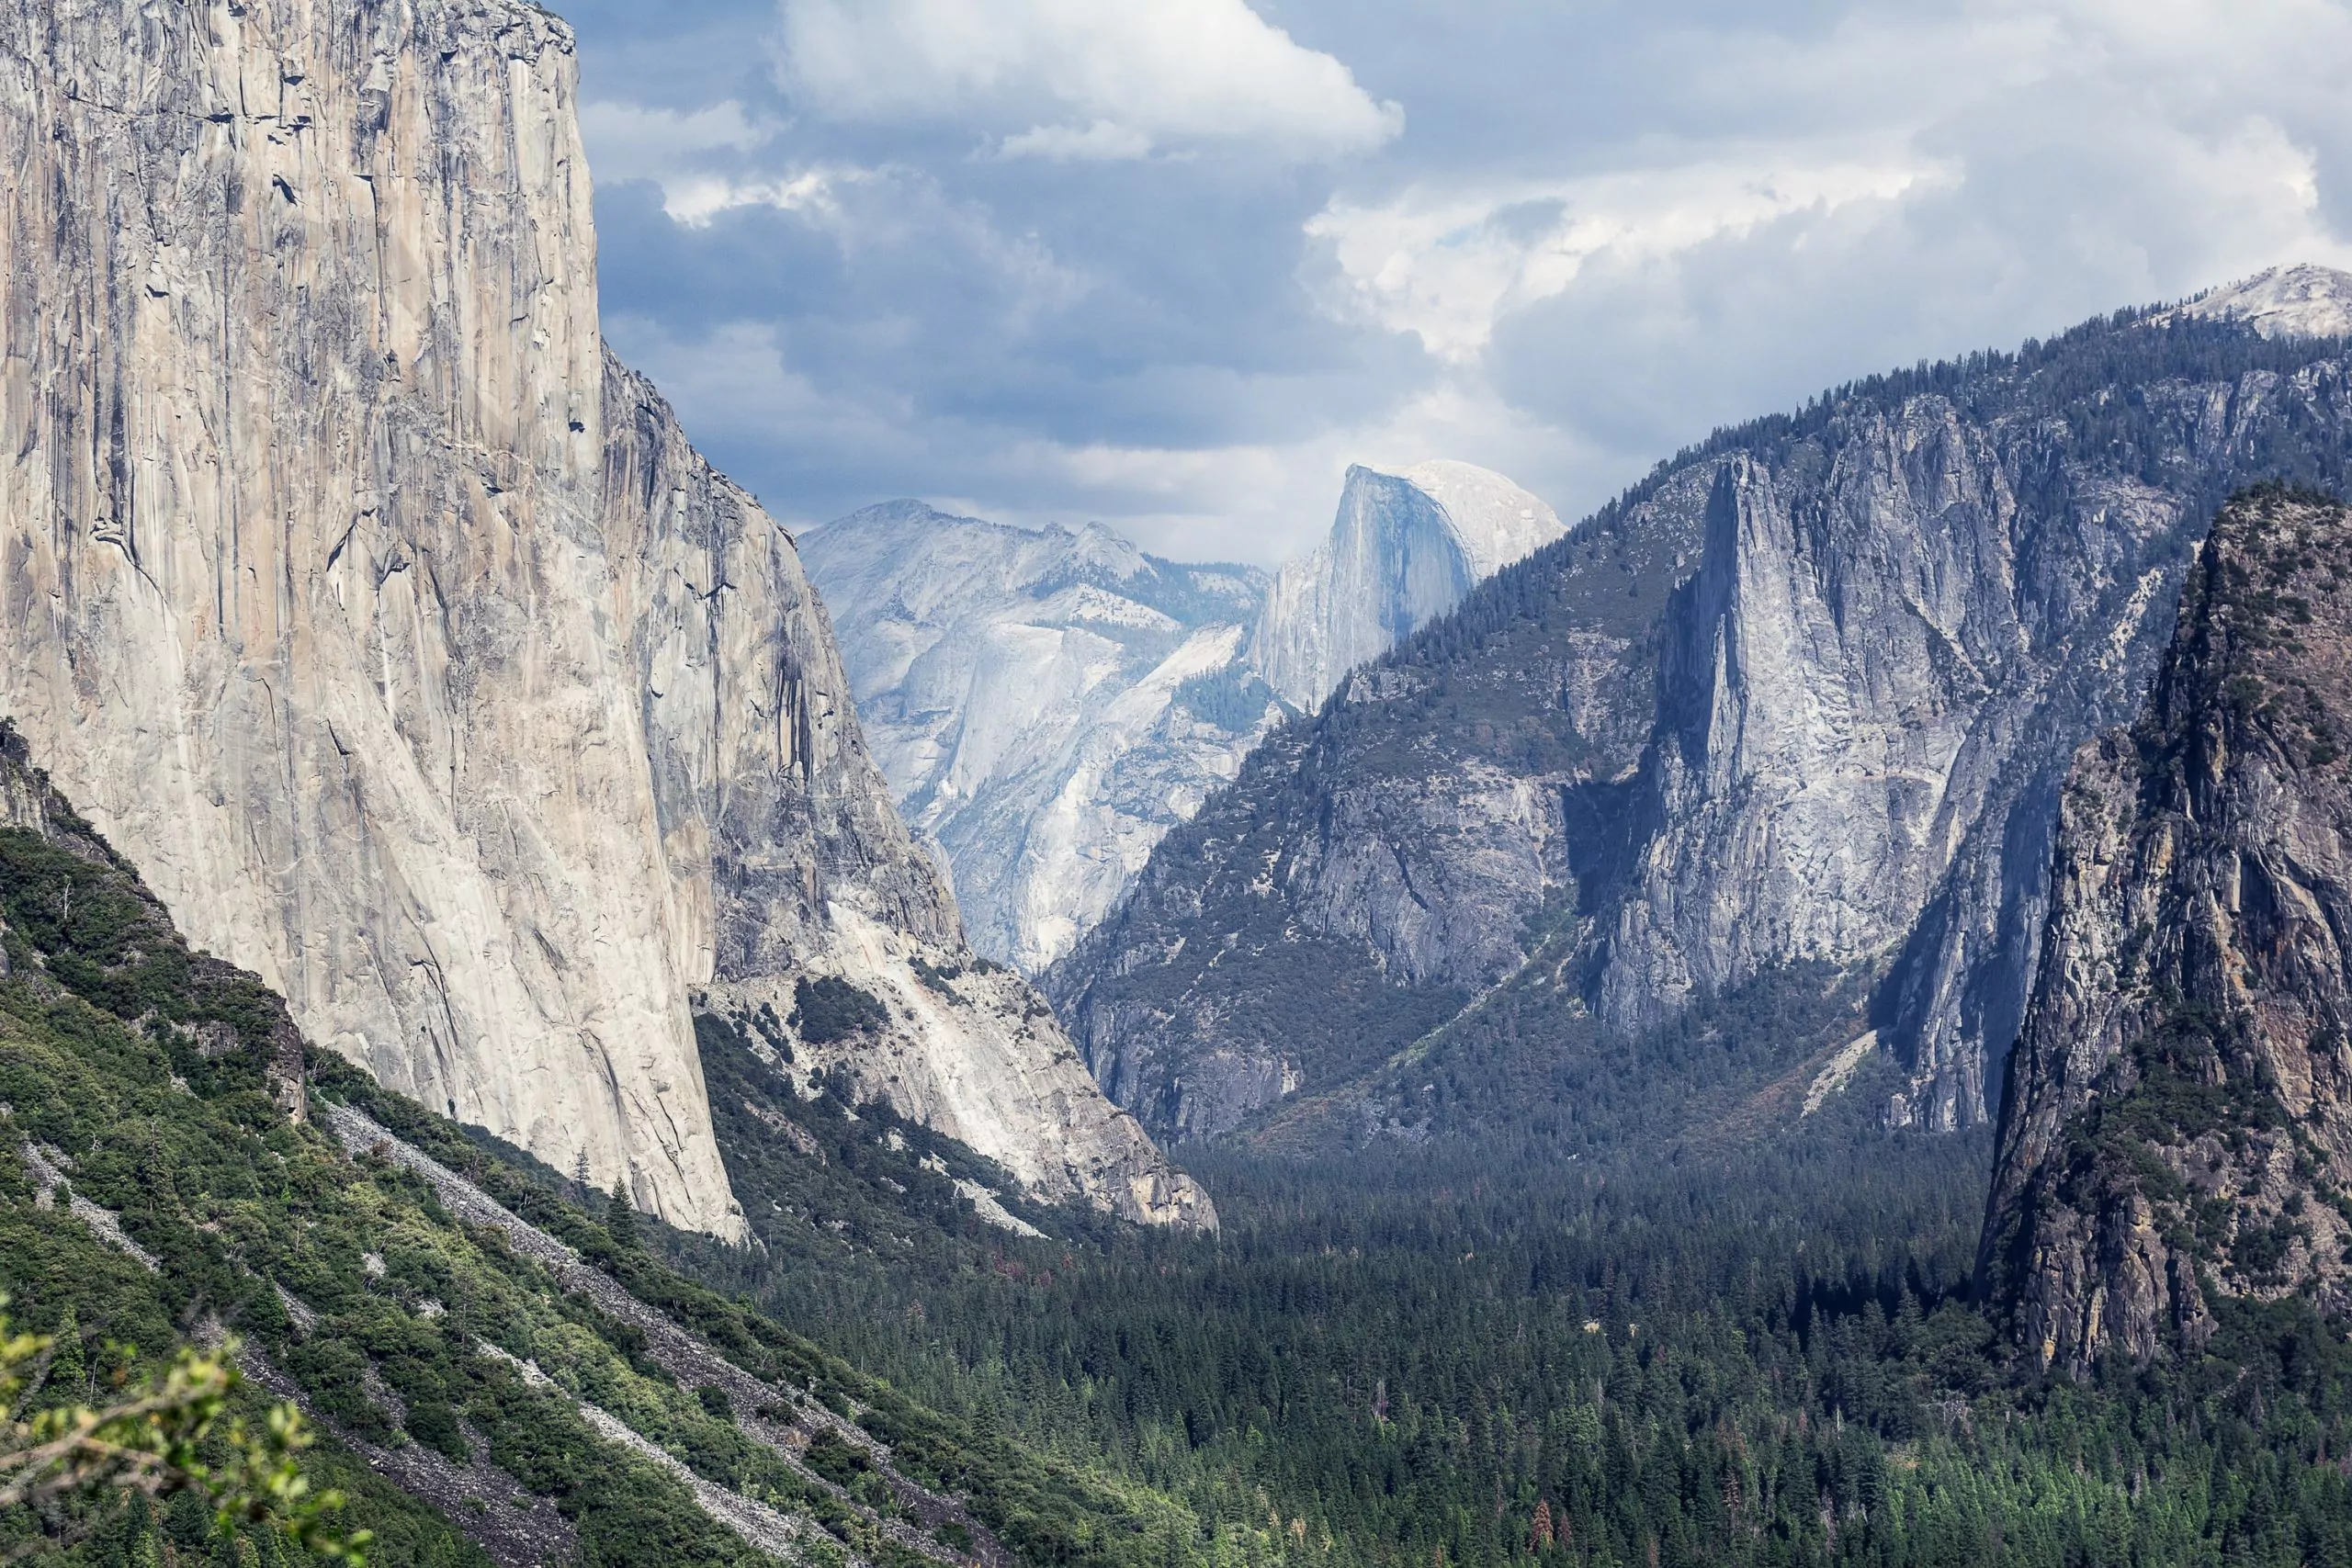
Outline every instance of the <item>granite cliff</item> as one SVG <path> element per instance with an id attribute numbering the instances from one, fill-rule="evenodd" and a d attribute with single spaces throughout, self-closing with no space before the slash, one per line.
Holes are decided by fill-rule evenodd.
<path id="1" fill-rule="evenodd" d="M 1475 584 L 1561 536 L 1563 529 L 1551 507 L 1498 474 L 1460 462 L 1437 459 L 1391 474 L 1358 465 L 1348 469 L 1332 530 L 1317 550 L 1278 573 L 1250 631 L 1250 659 L 1274 690 L 1298 710 L 1316 709 L 1350 670 L 1380 655 L 1432 617 L 1452 608 Z"/>
<path id="2" fill-rule="evenodd" d="M 804 1054 L 998 1157 L 1046 1196 L 1083 1196 L 1139 1218 L 1206 1214 L 1132 1122 L 1102 1102 L 1026 992 L 1002 986 L 943 1014 L 913 968 L 967 957 L 952 900 L 899 822 L 862 741 L 827 623 L 783 531 L 696 456 L 651 388 L 609 361 L 599 334 L 588 174 L 579 146 L 572 38 L 562 23 L 522 0 L 406 0 L 332 13 L 291 1 L 142 9 L 19 0 L 0 9 L 0 268 L 10 325 L 0 378 L 0 594 L 6 594 L 0 705 L 198 944 L 283 990 L 302 1031 L 437 1110 L 481 1125 L 681 1224 L 740 1235 L 695 1050 L 693 1009 L 755 1009 L 824 977 L 881 998 L 869 1026 Z"/>
<path id="3" fill-rule="evenodd" d="M 1474 585 L 1560 532 L 1551 509 L 1502 477 L 1461 462 L 1428 462 L 1396 474 L 1351 468 L 1329 536 L 1272 582 L 1254 567 L 1181 564 L 1145 555 L 1102 525 L 1031 530 L 945 515 L 912 501 L 871 507 L 807 533 L 799 543 L 813 576 L 843 627 L 842 654 L 876 756 L 910 824 L 944 856 L 975 947 L 992 958 L 1041 973 L 1103 918 L 1169 829 L 1191 817 L 1284 714 L 1319 705 L 1339 675 L 1453 605 Z"/>
<path id="4" fill-rule="evenodd" d="M 2343 750 L 2352 710 L 2352 515 L 2335 499 L 2271 487 L 2240 496 L 2224 510 L 2191 574 L 2164 667 L 2137 725 L 2093 739 L 2076 754 L 2064 791 L 2050 911 L 2034 991 L 2008 1079 L 1978 1278 L 2000 1319 L 2037 1365 L 2078 1373 L 2110 1350 L 2142 1361 L 2211 1332 L 2216 1298 L 2304 1295 L 2337 1311 L 2352 1302 L 2352 965 L 2342 942 L 2352 919 L 2352 791 Z"/>
<path id="5" fill-rule="evenodd" d="M 1100 525 L 1032 531 L 940 513 L 916 502 L 870 507 L 800 536 L 808 569 L 842 626 L 842 653 L 872 747 L 910 827 L 944 853 L 974 947 L 998 961 L 1040 971 L 1102 917 L 1168 827 L 1190 816 L 1283 711 L 1272 694 L 1239 659 L 1245 625 L 1265 593 L 1265 574 L 1241 566 L 1185 566 L 1147 556 Z"/>
<path id="6" fill-rule="evenodd" d="M 1230 788 L 1163 842 L 1129 898 L 1045 981 L 1101 1079 L 1155 1126 L 1190 1135 L 1227 1129 L 1295 1089 L 1361 1095 L 1373 1121 L 1419 1122 L 1412 1097 L 1444 1081 L 1428 1061 L 1458 1046 L 1485 1060 L 1587 1028 L 1629 1039 L 1796 965 L 1820 965 L 1870 989 L 1861 1033 L 1899 1070 L 1883 1114 L 1940 1129 L 1986 1122 L 2032 975 L 2059 787 L 2075 745 L 2131 714 L 2163 648 L 2178 587 L 2205 521 L 2234 486 L 2276 474 L 2340 481 L 2352 444 L 2352 389 L 2335 330 L 2352 278 L 2297 268 L 2166 311 L 2121 312 L 2047 342 L 1850 385 L 1800 411 L 1716 434 L 1348 681 L 1323 713 L 1276 732 Z M 1315 974 L 1311 998 L 1287 974 Z"/>

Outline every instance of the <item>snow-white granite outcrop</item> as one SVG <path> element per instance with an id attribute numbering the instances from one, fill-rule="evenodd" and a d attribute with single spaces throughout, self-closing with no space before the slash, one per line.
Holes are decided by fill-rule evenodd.
<path id="1" fill-rule="evenodd" d="M 2352 337 L 2352 274 L 2311 263 L 2266 269 L 2243 280 L 2208 291 L 2177 310 L 2155 318 L 2159 323 L 2174 313 L 2195 319 L 2241 321 L 2266 337 Z"/>
<path id="2" fill-rule="evenodd" d="M 916 502 L 876 505 L 803 535 L 800 547 L 841 629 L 842 651 L 874 751 L 910 825 L 943 852 L 975 947 L 998 960 L 1041 971 L 1102 916 L 1170 826 L 1191 816 L 1281 714 L 1281 705 L 1239 659 L 1245 624 L 1265 590 L 1264 573 L 1239 566 L 1182 566 L 1146 556 L 1106 528 L 1028 530 L 941 513 Z"/>
<path id="3" fill-rule="evenodd" d="M 1552 509 L 1502 476 L 1462 462 L 1431 461 L 1392 474 L 1351 468 L 1330 536 L 1272 582 L 1253 567 L 1179 564 L 1146 555 L 1101 525 L 1029 530 L 943 513 L 914 501 L 874 506 L 805 534 L 800 547 L 842 630 L 842 650 L 873 749 L 910 825 L 941 851 L 977 948 L 1035 975 L 1064 955 L 1110 911 L 1169 829 L 1190 818 L 1286 711 L 1313 708 L 1342 673 L 1456 603 L 1470 587 L 1561 534 Z"/>

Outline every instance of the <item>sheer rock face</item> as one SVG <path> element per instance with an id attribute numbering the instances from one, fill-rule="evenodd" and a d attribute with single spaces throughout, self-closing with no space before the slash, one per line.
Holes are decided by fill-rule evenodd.
<path id="1" fill-rule="evenodd" d="M 1463 463 L 1435 460 L 1393 474 L 1359 466 L 1350 468 L 1331 534 L 1312 555 L 1282 570 L 1252 629 L 1249 653 L 1269 684 L 1296 709 L 1316 709 L 1351 670 L 1377 657 L 1425 622 L 1455 605 L 1472 586 L 1561 536 L 1564 530 L 1550 507 L 1500 476 Z"/>
<path id="2" fill-rule="evenodd" d="M 634 1189 L 640 1202 L 682 1224 L 739 1229 L 712 1140 L 662 905 L 640 726 L 609 629 L 601 493 L 601 371 L 587 175 L 573 126 L 571 38 L 560 24 L 523 5 L 388 4 L 332 17 L 298 2 L 151 8 L 26 0 L 0 9 L 0 150 L 17 175 L 0 194 L 0 264 L 10 325 L 0 402 L 6 703 L 68 794 L 133 858 L 196 943 L 259 971 L 311 1032 L 402 1090 Z"/>
<path id="3" fill-rule="evenodd" d="M 598 332 L 588 176 L 576 135 L 572 41 L 564 25 L 520 0 L 397 0 L 345 11 L 294 0 L 124 9 L 79 0 L 0 0 L 0 148 L 17 175 L 0 189 L 0 276 L 9 326 L 0 363 L 0 622 L 7 640 L 0 698 L 65 789 L 139 866 L 194 942 L 261 973 L 308 1032 L 402 1090 L 610 1183 L 677 1224 L 741 1234 L 711 1130 L 689 1019 L 694 987 L 763 981 L 856 948 L 841 923 L 878 922 L 911 947 L 960 952 L 953 907 L 898 825 L 862 745 L 826 628 L 785 535 L 696 457 L 649 388 L 607 365 Z M 1092 1165 L 1136 1178 L 1085 1190 L 1132 1213 L 1134 1187 L 1179 1186 L 1141 1134 L 1105 1112 Z M 1070 1125 L 1006 1114 L 1011 1134 L 1046 1148 Z M 1022 1108 L 1052 1098 L 1030 1081 L 990 1100 Z M 1058 1086 L 1048 1049 L 1029 1077 Z"/>
<path id="4" fill-rule="evenodd" d="M 651 384 L 608 358 L 605 368 L 605 528 L 612 544 L 616 623 L 628 629 L 625 658 L 646 737 L 655 818 L 671 876 L 673 913 L 690 985 L 790 972 L 797 958 L 837 942 L 830 907 L 836 905 L 937 950 L 960 946 L 956 908 L 928 861 L 912 846 L 866 753 L 831 626 L 789 537 L 745 494 L 696 455 Z"/>
<path id="5" fill-rule="evenodd" d="M 1470 604 L 1507 603 L 1476 658 L 1405 653 L 1351 671 L 1321 712 L 1278 728 L 1192 822 L 1170 832 L 1124 901 L 1042 981 L 1102 1083 L 1155 1129 L 1192 1138 L 1227 1132 L 1287 1094 L 1329 1090 L 1372 1067 L 1521 964 L 1530 920 L 1607 868 L 1586 855 L 1599 839 L 1622 832 L 1623 802 L 1638 770 L 1655 712 L 1655 625 L 1669 587 L 1697 558 L 1713 468 L 1667 481 L 1611 524 L 1511 566 Z"/>
<path id="6" fill-rule="evenodd" d="M 1265 575 L 1246 566 L 1184 566 L 1146 556 L 1105 528 L 1028 530 L 940 513 L 917 502 L 876 505 L 802 535 L 801 553 L 842 628 L 842 649 L 871 745 L 910 826 L 944 855 L 973 945 L 993 959 L 1040 972 L 1102 917 L 1169 827 L 1190 817 L 1283 712 L 1272 693 L 1238 658 L 1246 623 L 1265 592 Z"/>
<path id="7" fill-rule="evenodd" d="M 2140 723 L 2084 746 L 2065 786 L 2041 966 L 2003 1103 L 1999 1148 L 1978 1278 L 2018 1344 L 2041 1366 L 2079 1373 L 2109 1351 L 2144 1360 L 2210 1328 L 2214 1293 L 2271 1299 L 2300 1292 L 2335 1309 L 2352 1303 L 2343 1192 L 2352 1181 L 2352 964 L 2342 942 L 2352 922 L 2352 785 L 2342 750 L 2352 722 L 2352 519 L 2337 502 L 2274 491 L 2241 497 L 2225 509 L 2183 595 L 2175 640 Z"/>
<path id="8" fill-rule="evenodd" d="M 2050 813 L 2068 742 L 2123 716 L 2154 660 L 2188 547 L 2180 498 L 2129 482 L 2107 482 L 2055 515 L 2019 502 L 2011 476 L 2042 458 L 2032 429 L 1986 430 L 1939 396 L 1853 420 L 1840 439 L 1772 461 L 1736 457 L 1719 471 L 1702 569 L 1677 599 L 1661 666 L 1658 728 L 1644 783 L 1656 831 L 1615 920 L 1598 1001 L 1603 1017 L 1630 1031 L 1654 1024 L 1690 997 L 1724 988 L 1790 959 L 1906 965 L 1888 1010 L 1908 1040 L 1922 1091 L 1895 1107 L 1895 1118 L 1948 1129 L 1987 1120 L 1986 1074 L 2014 1035 L 2039 919 Z"/>
<path id="9" fill-rule="evenodd" d="M 2202 522 L 2234 486 L 2278 473 L 2339 473 L 2352 433 L 2352 392 L 2338 343 L 2268 327 L 2226 301 L 2211 310 L 2092 324 L 2048 346 L 1844 394 L 1799 419 L 1762 422 L 1688 454 L 1597 519 L 1468 595 L 1456 614 L 1354 675 L 1326 711 L 1273 739 L 1193 826 L 1167 839 L 1128 900 L 1045 982 L 1099 1075 L 1159 1128 L 1207 1103 L 1254 1110 L 1293 1084 L 1337 1089 L 1291 1056 L 1299 1019 L 1235 990 L 1231 977 L 1307 959 L 1336 998 L 1345 976 L 1368 998 L 1349 1026 L 1394 1055 L 1517 968 L 1566 910 L 1588 925 L 1582 954 L 1555 976 L 1618 1032 L 1639 1032 L 1699 997 L 1809 959 L 1852 969 L 1877 985 L 1871 1024 L 1910 1078 L 1889 1117 L 1941 1130 L 1987 1122 L 2034 972 L 2060 785 L 2075 745 L 2132 714 L 2158 658 Z M 2295 286 L 2301 321 L 2352 296 L 2352 278 L 2331 273 Z"/>

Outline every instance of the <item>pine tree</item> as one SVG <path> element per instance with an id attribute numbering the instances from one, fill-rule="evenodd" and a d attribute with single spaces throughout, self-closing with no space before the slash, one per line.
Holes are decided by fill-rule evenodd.
<path id="1" fill-rule="evenodd" d="M 609 1195 L 604 1221 L 605 1228 L 616 1245 L 623 1248 L 634 1248 L 639 1245 L 633 1205 L 623 1182 L 616 1179 Z"/>
<path id="2" fill-rule="evenodd" d="M 44 1398 L 57 1404 L 72 1404 L 85 1402 L 90 1396 L 89 1378 L 86 1355 L 75 1311 L 70 1304 L 52 1332 L 53 1347 L 42 1392 Z"/>

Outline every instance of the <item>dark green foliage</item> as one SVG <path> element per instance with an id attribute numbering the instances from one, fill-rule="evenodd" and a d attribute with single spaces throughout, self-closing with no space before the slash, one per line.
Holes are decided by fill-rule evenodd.
<path id="1" fill-rule="evenodd" d="M 943 966 L 933 964 L 919 953 L 910 958 L 910 965 L 921 982 L 928 988 L 955 1001 L 960 1001 L 961 998 L 951 983 L 965 972 L 960 964 Z"/>
<path id="2" fill-rule="evenodd" d="M 1164 1556 L 1137 1545 L 1182 1511 L 1131 1482 L 1107 1480 L 983 1423 L 944 1416 L 920 1405 L 747 1304 L 685 1278 L 644 1248 L 621 1249 L 572 1200 L 571 1183 L 536 1161 L 512 1159 L 331 1057 L 313 1063 L 314 1078 L 411 1144 L 466 1174 L 511 1210 L 571 1243 L 629 1289 L 761 1378 L 815 1392 L 828 1407 L 888 1438 L 902 1473 L 966 1496 L 976 1517 L 1030 1562 L 1165 1568 Z M 748 1254 L 639 1218 L 639 1232 L 716 1282 L 730 1285 L 746 1269 L 790 1274 L 858 1257 L 860 1235 L 880 1241 L 927 1226 L 885 1203 L 928 1194 L 931 1223 L 995 1235 L 922 1158 L 1004 1190 L 1007 1205 L 1040 1223 L 1110 1235 L 1119 1228 L 1095 1215 L 1067 1215 L 1023 1205 L 1003 1173 L 952 1142 L 868 1105 L 852 1121 L 837 1089 L 805 1107 L 763 1065 L 730 1023 L 708 1017 L 696 1021 L 715 1114 L 772 1161 L 735 1173 L 736 1191 L 771 1240 L 767 1252 Z M 670 1405 L 673 1449 L 715 1480 L 759 1483 L 851 1538 L 859 1528 L 822 1494 L 794 1493 L 754 1455 L 729 1444 L 698 1395 L 680 1392 L 695 1418 Z M 763 1197 L 795 1190 L 775 1173 L 794 1167 L 821 1176 L 818 1190 L 858 1224 L 777 1224 Z M 821 1135 L 818 1157 L 804 1155 L 744 1110 L 747 1100 L 795 1112 Z M 625 1360 L 633 1359 L 630 1331 L 576 1297 L 560 1303 L 567 1316 L 592 1329 Z M 903 1196 L 880 1184 L 886 1176 L 909 1189 Z"/>
<path id="3" fill-rule="evenodd" d="M 1574 988 L 1537 964 L 1434 1032 L 1410 1057 L 1351 1089 L 1385 1125 L 1443 1136 L 1531 1136 L 1553 1142 L 1562 1156 L 1619 1154 L 1630 1147 L 1666 1148 L 1692 1138 L 1739 1137 L 1747 1123 L 1784 1120 L 1801 1098 L 1800 1066 L 1865 1029 L 1869 975 L 1848 975 L 1824 964 L 1800 964 L 1773 970 L 1725 995 L 1702 998 L 1649 1034 L 1627 1038 L 1600 1029 Z"/>
<path id="4" fill-rule="evenodd" d="M 282 1008 L 254 977 L 188 949 L 159 908 L 140 891 L 120 862 L 89 831 L 86 854 L 68 853 L 24 828 L 0 828 L 0 920 L 6 924 L 11 954 L 103 1011 L 124 1021 L 149 1020 L 148 1032 L 170 1055 L 174 1067 L 197 1087 L 262 1089 L 251 1068 L 266 1057 L 283 1023 Z"/>
<path id="5" fill-rule="evenodd" d="M 0 912 L 10 945 L 0 1017 L 0 1279 L 21 1325 L 71 1329 L 50 1370 L 60 1397 L 158 1359 L 197 1324 L 217 1319 L 300 1383 L 316 1414 L 353 1443 L 427 1446 L 462 1463 L 485 1451 L 521 1492 L 548 1499 L 577 1532 L 576 1568 L 736 1568 L 760 1560 L 670 1475 L 595 1436 L 572 1402 L 582 1399 L 619 1417 L 700 1475 L 812 1518 L 840 1543 L 808 1538 L 811 1568 L 854 1551 L 878 1568 L 912 1568 L 866 1515 L 740 1431 L 723 1393 L 679 1388 L 646 1357 L 646 1338 L 508 1247 L 503 1232 L 458 1224 L 421 1177 L 373 1153 L 352 1159 L 313 1126 L 290 1122 L 271 1096 L 290 1030 L 277 998 L 229 967 L 187 952 L 133 877 L 78 825 L 59 843 L 22 831 L 0 840 Z M 334 1057 L 307 1061 L 313 1102 L 341 1100 L 485 1187 L 758 1376 L 888 1427 L 928 1481 L 971 1493 L 975 1513 L 1039 1562 L 1144 1565 L 1131 1547 L 1172 1511 L 1139 1489 L 1114 1486 L 924 1410 L 753 1311 L 686 1280 L 645 1249 L 635 1215 L 496 1140 L 435 1117 Z M 30 1562 L 143 1568 L 151 1562 L 294 1564 L 308 1559 L 271 1538 L 216 1548 L 203 1538 L 209 1519 L 174 1507 L 35 1518 L 0 1514 L 0 1545 L 30 1544 Z M 331 1443 L 315 1456 L 319 1477 L 353 1495 L 348 1524 L 375 1530 L 374 1562 L 425 1568 L 480 1568 L 486 1560 L 435 1513 L 391 1489 L 364 1462 Z M 79 1194 L 117 1213 L 128 1235 L 163 1260 L 156 1273 L 103 1244 L 58 1201 L 39 1208 L 18 1147 L 50 1145 Z M 852 1492 L 865 1507 L 897 1511 L 891 1480 L 866 1461 Z M 43 1550 L 30 1538 L 64 1527 L 90 1527 L 70 1551 Z M 527 1381 L 521 1361 L 535 1361 L 555 1386 Z"/>
<path id="6" fill-rule="evenodd" d="M 606 1199 L 603 1219 L 605 1231 L 615 1247 L 626 1250 L 639 1246 L 633 1201 L 623 1184 L 617 1180 Z"/>
<path id="7" fill-rule="evenodd" d="M 877 998 L 849 982 L 833 976 L 803 977 L 797 981 L 792 1021 L 803 1040 L 812 1044 L 831 1044 L 867 1031 L 886 1027 L 889 1020 L 886 1007 Z"/>
<path id="8" fill-rule="evenodd" d="M 1255 728 L 1272 706 L 1291 712 L 1263 679 L 1237 662 L 1206 673 L 1187 678 L 1175 688 L 1172 701 L 1203 721 L 1232 732 L 1244 733 Z"/>
<path id="9" fill-rule="evenodd" d="M 956 1250 L 915 1229 L 912 1248 L 845 1248 L 828 1267 L 766 1269 L 738 1254 L 735 1279 L 894 1384 L 1024 1445 L 1085 1454 L 1185 1503 L 1197 1527 L 1171 1554 L 1373 1564 L 1645 1563 L 2301 1563 L 2352 1549 L 2352 1494 L 2335 1461 L 2352 1442 L 2352 1348 L 2305 1307 L 2228 1308 L 2221 1336 L 2199 1355 L 2083 1389 L 2014 1383 L 1967 1292 L 1987 1154 L 1982 1138 L 1866 1137 L 1853 1115 L 1704 1157 L 1572 1159 L 1549 1136 L 1379 1143 L 1310 1165 L 1209 1145 L 1191 1152 L 1226 1213 L 1226 1234 L 1210 1241 L 1132 1233 Z M 886 1405 L 861 1414 L 867 1428 L 918 1453 Z M 1539 1502 L 1566 1532 L 1551 1549 L 1529 1550 Z"/>

